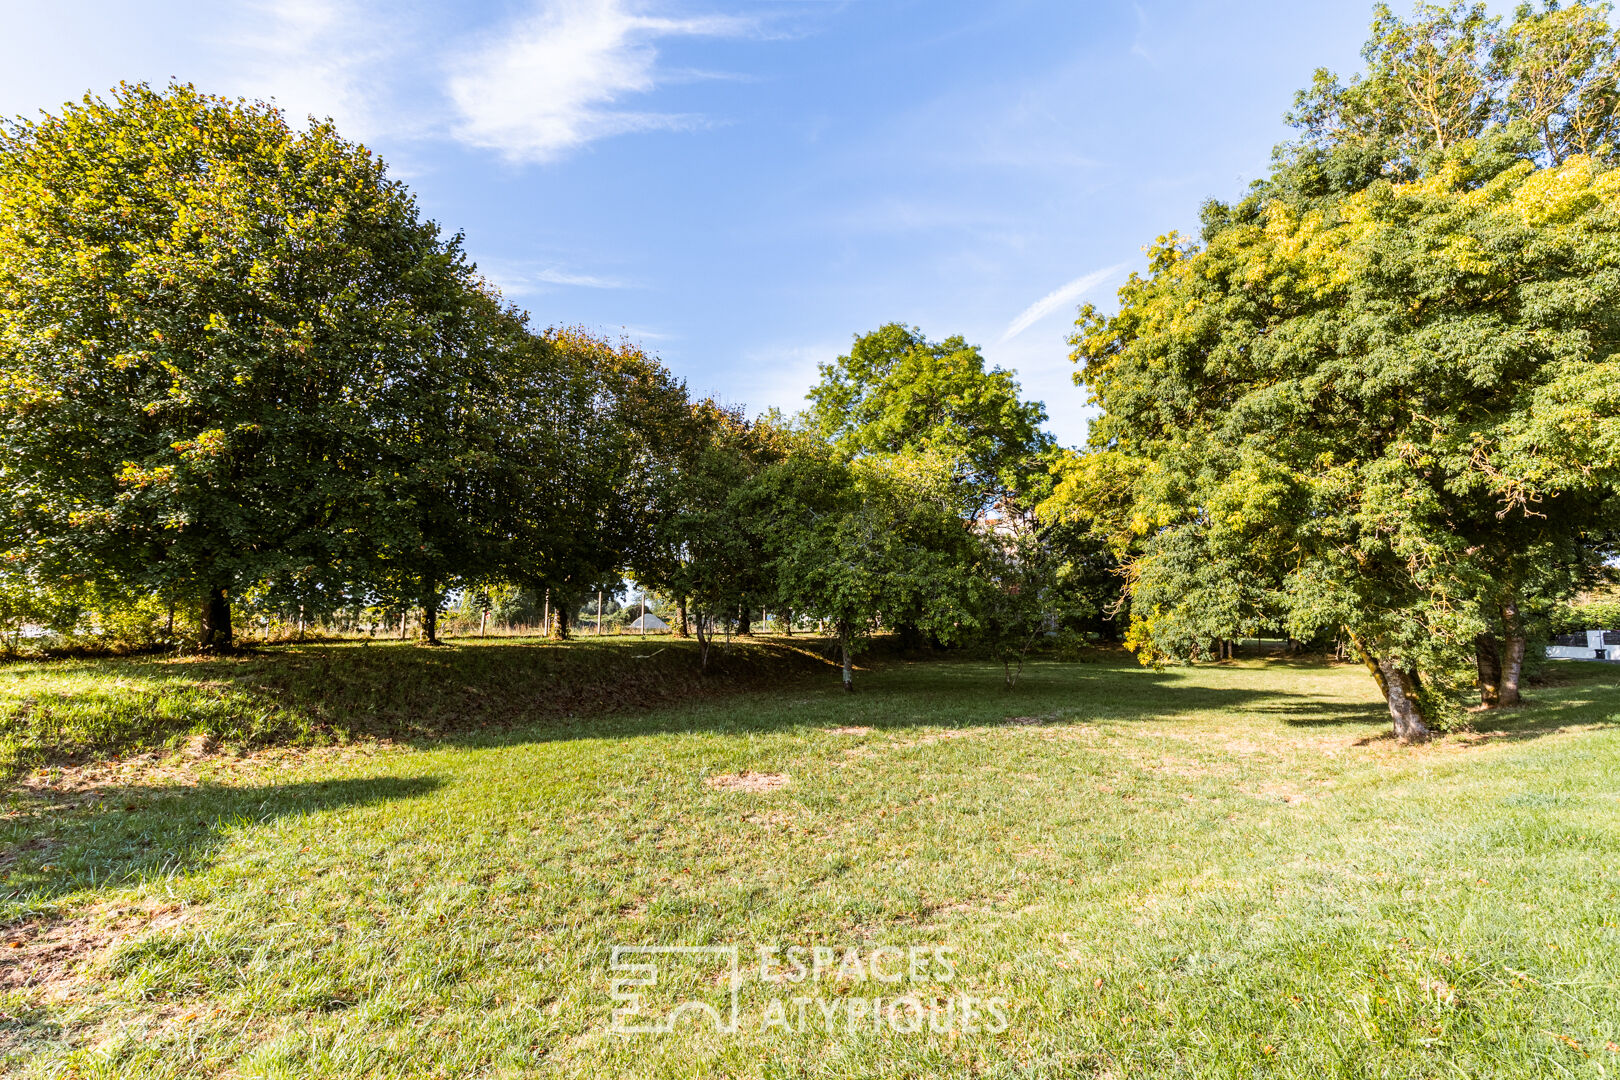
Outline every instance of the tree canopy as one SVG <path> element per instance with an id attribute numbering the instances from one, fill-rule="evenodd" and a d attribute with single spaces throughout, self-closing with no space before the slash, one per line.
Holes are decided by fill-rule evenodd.
<path id="1" fill-rule="evenodd" d="M 1150 250 L 1148 274 L 1128 281 L 1113 317 L 1084 308 L 1073 340 L 1079 375 L 1105 413 L 1093 424 L 1089 457 L 1071 461 L 1050 512 L 1089 520 L 1127 560 L 1133 644 L 1146 660 L 1207 655 L 1214 640 L 1281 624 L 1303 637 L 1329 626 L 1346 634 L 1384 687 L 1398 734 L 1416 738 L 1458 687 L 1479 678 L 1488 703 L 1514 697 L 1527 626 L 1595 576 L 1612 550 L 1615 427 L 1620 391 L 1615 283 L 1620 272 L 1620 174 L 1594 155 L 1503 154 L 1484 131 L 1489 93 L 1453 70 L 1479 61 L 1491 23 L 1478 10 L 1421 8 L 1416 32 L 1379 8 L 1366 77 L 1344 91 L 1342 106 L 1368 109 L 1368 121 L 1315 131 L 1346 146 L 1369 130 L 1395 140 L 1382 176 L 1350 192 L 1303 191 L 1290 181 L 1297 157 L 1238 205 L 1207 207 L 1203 243 L 1166 235 Z M 1429 129 L 1412 119 L 1425 99 Z M 1550 17 L 1521 11 L 1521 25 Z"/>

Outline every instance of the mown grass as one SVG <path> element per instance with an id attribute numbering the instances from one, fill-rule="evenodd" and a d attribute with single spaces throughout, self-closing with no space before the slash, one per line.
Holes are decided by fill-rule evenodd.
<path id="1" fill-rule="evenodd" d="M 34 773 L 14 793 L 1 829 L 9 937 L 34 967 L 0 996 L 0 1034 L 18 1076 L 612 1076 L 645 1077 L 1604 1076 L 1620 1072 L 1620 678 L 1606 665 L 1560 665 L 1536 702 L 1426 747 L 1396 747 L 1363 671 L 1274 661 L 1156 672 L 1108 661 L 1033 664 L 1018 691 L 999 690 L 999 668 L 969 661 L 886 665 L 847 698 L 831 679 L 608 716 L 542 715 L 531 723 L 400 745 Z M 907 1032 L 810 1016 L 800 1031 L 762 1025 L 771 998 L 892 996 L 894 987 L 840 978 L 789 987 L 744 977 L 739 1031 L 725 1036 L 694 1022 L 666 1036 L 612 1033 L 609 952 L 614 944 L 777 945 L 954 948 L 955 978 L 916 987 L 922 996 L 1005 998 L 1006 1031 Z M 713 786 L 716 775 L 782 773 L 787 783 L 759 794 Z M 118 665 L 62 678 L 117 680 Z"/>
<path id="2" fill-rule="evenodd" d="M 695 641 L 664 637 L 619 637 L 561 642 L 535 638 L 460 639 L 436 649 L 390 641 L 272 646 L 225 657 L 155 656 L 0 663 L 0 778 L 32 766 L 172 747 L 197 734 L 233 746 L 317 746 L 365 739 L 438 740 L 448 735 L 557 718 L 652 707 L 795 677 L 825 667 L 825 643 L 814 639 L 740 639 L 714 649 L 708 673 L 701 673 Z"/>

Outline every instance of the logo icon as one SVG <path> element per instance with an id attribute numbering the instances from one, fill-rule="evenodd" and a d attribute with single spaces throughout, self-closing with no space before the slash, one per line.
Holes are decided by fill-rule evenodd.
<path id="1" fill-rule="evenodd" d="M 740 1017 L 740 990 L 742 979 L 738 946 L 636 946 L 614 945 L 611 950 L 610 969 L 614 973 L 610 983 L 610 998 L 619 1004 L 612 1011 L 611 1030 L 620 1034 L 668 1034 L 685 1018 L 700 1024 L 706 1015 L 718 1034 L 732 1034 L 738 1030 Z"/>

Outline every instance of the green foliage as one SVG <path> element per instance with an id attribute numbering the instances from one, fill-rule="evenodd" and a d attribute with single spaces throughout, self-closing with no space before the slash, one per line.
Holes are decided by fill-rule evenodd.
<path id="1" fill-rule="evenodd" d="M 1589 630 L 1620 630 L 1620 595 L 1608 590 L 1583 597 L 1560 607 L 1555 611 L 1546 628 L 1548 635 L 1576 633 Z"/>
<path id="2" fill-rule="evenodd" d="M 1564 7 L 1549 1 L 1540 13 L 1522 3 L 1507 31 L 1499 39 L 1491 59 L 1506 81 L 1499 110 L 1501 116 L 1532 131 L 1549 163 L 1556 165 L 1576 154 L 1608 158 L 1615 151 L 1620 129 L 1620 58 L 1614 33 L 1608 21 L 1610 5 L 1577 2 Z"/>
<path id="3" fill-rule="evenodd" d="M 273 108 L 208 97 L 178 84 L 159 92 L 144 85 L 118 87 L 110 102 L 91 97 L 55 116 L 10 124 L 0 138 L 0 546 L 46 573 L 69 573 L 132 588 L 225 594 L 301 566 L 331 593 L 365 572 L 377 545 L 397 541 L 392 487 L 401 445 L 437 434 L 424 427 L 443 403 L 444 369 L 462 347 L 476 292 L 457 237 L 446 241 L 369 150 L 344 141 L 325 123 L 295 132 Z M 359 552 L 348 541 L 362 532 L 371 541 Z"/>
<path id="4" fill-rule="evenodd" d="M 1297 206 L 1278 198 L 1215 229 L 1204 248 L 1167 236 L 1151 251 L 1149 276 L 1130 279 L 1115 317 L 1084 311 L 1073 341 L 1094 401 L 1106 410 L 1091 428 L 1096 455 L 1059 493 L 1102 492 L 1092 516 L 1131 555 L 1132 639 L 1145 659 L 1197 655 L 1202 642 L 1284 622 L 1300 638 L 1324 625 L 1341 626 L 1373 656 L 1392 656 L 1429 680 L 1413 691 L 1435 704 L 1460 682 L 1463 658 L 1480 635 L 1521 633 L 1594 574 L 1609 548 L 1620 366 L 1610 353 L 1618 316 L 1612 283 L 1620 278 L 1620 176 L 1583 157 L 1541 170 L 1526 162 L 1481 179 L 1464 143 L 1439 173 L 1418 183 L 1380 184 L 1336 201 Z"/>
<path id="5" fill-rule="evenodd" d="M 1303 133 L 1300 142 L 1278 148 L 1281 181 L 1306 195 L 1358 190 L 1380 176 L 1404 180 L 1435 169 L 1452 149 L 1472 139 L 1556 166 L 1573 156 L 1612 157 L 1620 130 L 1620 54 L 1605 4 L 1520 4 L 1506 29 L 1483 3 L 1452 0 L 1446 4 L 1417 3 L 1409 20 L 1397 16 L 1386 4 L 1378 4 L 1362 55 L 1367 68 L 1346 82 L 1325 69 L 1317 69 L 1311 87 L 1299 92 L 1287 120 Z"/>
<path id="6" fill-rule="evenodd" d="M 987 371 L 982 353 L 958 335 L 941 342 L 928 342 L 921 330 L 890 324 L 857 338 L 849 354 L 821 367 L 821 381 L 811 389 L 811 426 L 847 459 L 864 454 L 930 454 L 951 459 L 971 513 L 977 514 L 994 499 L 1040 486 L 1045 474 L 1043 459 L 1053 444 L 1041 427 L 1047 415 L 1040 402 L 1022 402 L 1012 373 L 998 367 Z"/>
<path id="7" fill-rule="evenodd" d="M 1486 4 L 1452 0 L 1447 4 L 1418 3 L 1411 21 L 1401 19 L 1384 3 L 1377 4 L 1369 36 L 1362 53 L 1368 68 L 1344 84 L 1327 69 L 1317 69 L 1310 89 L 1300 91 L 1288 121 L 1305 132 L 1307 143 L 1318 147 L 1344 145 L 1371 147 L 1388 163 L 1410 166 L 1429 153 L 1478 137 L 1490 120 L 1500 75 L 1490 65 L 1490 44 L 1499 20 L 1490 16 Z"/>
<path id="8" fill-rule="evenodd" d="M 828 620 L 836 628 L 847 660 L 878 626 L 912 626 L 944 643 L 961 639 L 973 624 L 976 545 L 959 508 L 957 483 L 948 463 L 937 458 L 870 454 L 848 465 L 834 459 L 789 461 L 787 483 L 779 476 L 775 504 L 779 522 L 779 594 L 791 609 Z"/>

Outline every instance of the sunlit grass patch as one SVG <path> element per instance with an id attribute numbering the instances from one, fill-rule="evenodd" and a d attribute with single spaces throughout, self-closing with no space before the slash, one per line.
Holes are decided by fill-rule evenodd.
<path id="1" fill-rule="evenodd" d="M 991 664 L 894 664 L 866 674 L 859 693 L 844 696 L 833 677 L 665 707 L 479 729 L 443 743 L 427 739 L 268 757 L 171 756 L 88 777 L 70 770 L 13 795 L 4 822 L 6 933 L 23 952 L 75 932 L 82 943 L 54 980 L 15 980 L 0 990 L 0 1034 L 20 1075 L 152 1076 L 1256 1076 L 1601 1075 L 1615 1072 L 1620 976 L 1620 798 L 1620 681 L 1607 666 L 1570 667 L 1527 708 L 1475 719 L 1476 731 L 1412 749 L 1387 741 L 1376 693 L 1360 669 L 1258 662 L 1156 672 L 1110 660 L 1081 664 L 1037 663 L 1009 694 Z M 847 1021 L 849 1002 L 894 993 L 888 984 L 832 979 L 792 990 L 838 1007 L 791 1031 L 761 1023 L 784 986 L 744 973 L 735 1034 L 686 1023 L 671 1035 L 615 1035 L 609 955 L 614 944 L 851 949 L 952 949 L 954 977 L 924 985 L 932 1018 L 968 997 L 1006 1001 L 1006 1030 L 907 1031 Z M 786 777 L 784 784 L 715 783 L 743 777 Z"/>

